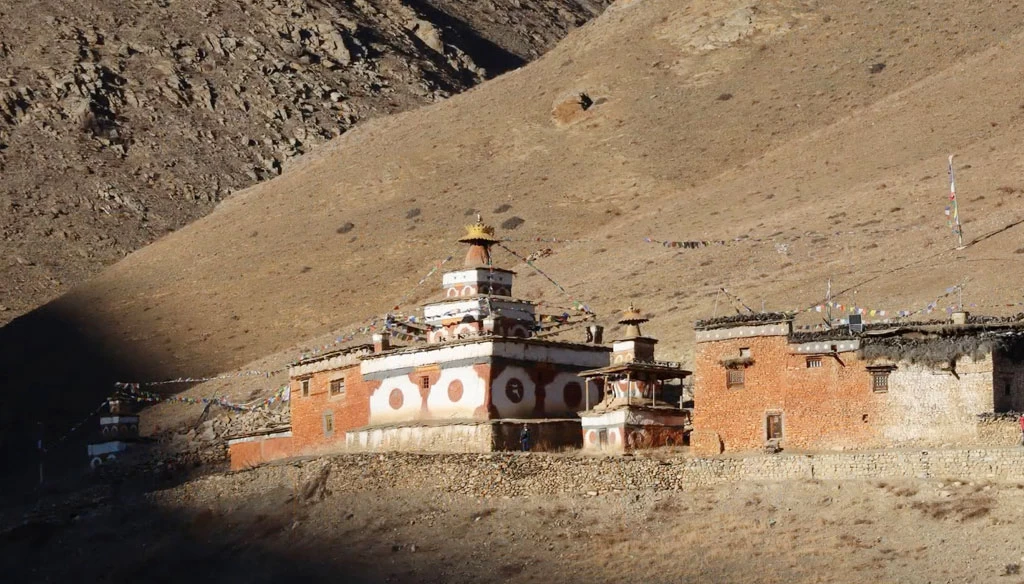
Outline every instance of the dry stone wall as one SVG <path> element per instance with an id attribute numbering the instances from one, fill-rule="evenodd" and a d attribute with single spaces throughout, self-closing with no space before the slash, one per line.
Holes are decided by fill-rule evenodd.
<path id="1" fill-rule="evenodd" d="M 204 497 L 204 493 L 229 492 L 237 496 L 257 496 L 276 485 L 292 489 L 315 481 L 330 492 L 373 491 L 383 489 L 421 489 L 425 484 L 447 492 L 477 496 L 515 496 L 565 494 L 588 496 L 619 490 L 687 490 L 734 481 L 826 480 L 918 478 L 940 478 L 1003 481 L 1024 481 L 1024 448 L 995 448 L 991 449 L 911 450 L 808 455 L 788 454 L 741 457 L 697 458 L 679 456 L 662 459 L 625 457 L 585 457 L 528 453 L 454 454 L 349 454 L 269 465 L 230 474 L 210 475 L 187 484 L 174 498 Z"/>

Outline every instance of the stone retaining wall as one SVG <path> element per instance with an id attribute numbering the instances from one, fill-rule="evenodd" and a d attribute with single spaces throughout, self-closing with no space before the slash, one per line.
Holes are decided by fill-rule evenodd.
<path id="1" fill-rule="evenodd" d="M 383 489 L 421 489 L 425 484 L 447 492 L 479 496 L 512 496 L 564 494 L 590 495 L 617 490 L 687 490 L 735 481 L 758 481 L 940 478 L 999 481 L 1024 481 L 1024 447 L 982 449 L 911 450 L 803 455 L 789 454 L 738 457 L 696 458 L 678 455 L 662 459 L 633 457 L 591 457 L 526 453 L 446 454 L 375 453 L 349 454 L 273 464 L 229 475 L 216 475 L 199 479 L 185 489 L 197 496 L 209 490 L 206 481 L 231 481 L 231 490 L 251 489 L 253 497 L 276 484 L 289 488 L 314 480 L 325 481 L 327 489 L 337 492 L 368 491 Z"/>

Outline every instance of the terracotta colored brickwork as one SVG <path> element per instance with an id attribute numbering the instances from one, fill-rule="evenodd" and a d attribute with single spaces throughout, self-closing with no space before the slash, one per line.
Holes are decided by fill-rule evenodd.
<path id="1" fill-rule="evenodd" d="M 260 464 L 264 461 L 261 454 L 262 448 L 262 441 L 243 442 L 229 445 L 230 470 L 239 470 Z"/>
<path id="2" fill-rule="evenodd" d="M 702 430 L 694 429 L 690 435 L 690 440 L 691 452 L 696 455 L 701 456 L 714 456 L 722 453 L 723 447 L 721 438 L 717 432 L 710 430 Z"/>
<path id="3" fill-rule="evenodd" d="M 303 395 L 301 378 L 291 379 L 291 420 L 293 439 L 293 454 L 300 454 L 313 448 L 333 444 L 344 445 L 346 430 L 366 425 L 369 420 L 369 395 L 378 386 L 380 382 L 364 381 L 360 374 L 359 365 L 355 364 L 342 368 L 318 372 L 309 376 L 309 396 Z M 346 391 L 340 395 L 330 395 L 330 381 L 343 378 Z M 325 415 L 328 411 L 333 417 L 333 430 L 329 432 L 325 429 Z"/>
<path id="4" fill-rule="evenodd" d="M 258 465 L 263 463 L 288 457 L 294 455 L 295 447 L 291 437 L 272 437 L 243 442 L 237 442 L 229 445 L 230 470 L 239 470 Z"/>
<path id="5" fill-rule="evenodd" d="M 898 361 L 865 362 L 855 350 L 820 355 L 794 354 L 785 334 L 702 341 L 697 344 L 694 393 L 695 405 L 694 430 L 717 433 L 727 451 L 762 449 L 768 439 L 769 416 L 778 416 L 781 428 L 780 446 L 791 449 L 846 449 L 959 443 L 981 444 L 990 439 L 983 435 L 978 416 L 1008 409 L 1024 402 L 1024 369 L 1017 359 L 1003 356 L 960 357 L 953 365 L 932 366 Z M 892 368 L 883 387 L 875 388 L 870 367 L 882 365 Z M 743 369 L 743 384 L 730 386 L 726 364 Z M 714 454 L 713 439 L 700 443 L 700 453 Z M 740 355 L 749 356 L 750 362 L 744 365 Z"/>
<path id="6" fill-rule="evenodd" d="M 694 429 L 717 432 L 727 451 L 761 449 L 767 440 L 767 418 L 769 414 L 781 415 L 783 448 L 824 448 L 863 447 L 881 442 L 873 422 L 877 420 L 879 407 L 887 395 L 873 392 L 871 374 L 853 352 L 841 353 L 837 357 L 822 355 L 820 367 L 807 368 L 807 355 L 789 355 L 787 336 L 770 336 L 724 340 L 699 343 L 696 352 L 694 397 L 695 401 Z M 748 349 L 753 363 L 744 368 L 744 381 L 741 386 L 727 387 L 727 368 L 721 364 L 724 359 L 739 358 L 741 349 Z"/>

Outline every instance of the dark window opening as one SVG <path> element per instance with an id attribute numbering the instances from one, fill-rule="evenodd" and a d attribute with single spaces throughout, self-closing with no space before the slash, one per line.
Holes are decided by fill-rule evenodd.
<path id="1" fill-rule="evenodd" d="M 519 403 L 522 401 L 525 392 L 523 382 L 516 378 L 512 378 L 507 381 L 505 389 L 506 395 L 510 402 L 515 403 Z"/>
<path id="2" fill-rule="evenodd" d="M 430 381 L 428 376 L 425 376 L 421 377 L 421 387 L 424 389 L 429 389 L 430 387 Z"/>
<path id="3" fill-rule="evenodd" d="M 303 379 L 301 382 L 301 391 L 303 397 L 308 397 L 310 392 L 310 379 Z"/>
<path id="4" fill-rule="evenodd" d="M 330 382 L 330 395 L 335 396 L 344 394 L 346 390 L 345 383 L 345 379 L 335 379 Z"/>

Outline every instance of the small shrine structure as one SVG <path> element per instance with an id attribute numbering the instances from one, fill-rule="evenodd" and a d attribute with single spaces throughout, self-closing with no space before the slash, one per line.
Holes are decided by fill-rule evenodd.
<path id="1" fill-rule="evenodd" d="M 139 441 L 139 417 L 127 402 L 114 398 L 107 400 L 108 415 L 100 417 L 99 440 L 87 445 L 87 450 L 90 467 L 95 470 L 103 465 L 116 463 L 122 454 L 128 450 L 132 444 Z"/>
<path id="2" fill-rule="evenodd" d="M 609 366 L 580 372 L 589 389 L 591 382 L 603 389 L 603 400 L 580 414 L 584 449 L 617 452 L 664 446 L 681 446 L 688 443 L 688 434 L 691 428 L 691 409 L 683 409 L 680 402 L 670 402 L 665 399 L 667 381 L 681 381 L 692 374 L 677 362 L 656 361 L 654 349 L 657 339 L 642 335 L 640 325 L 648 321 L 631 303 L 618 322 L 626 327 L 624 339 L 613 341 L 611 362 Z"/>

